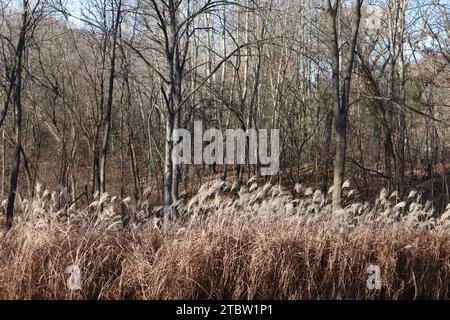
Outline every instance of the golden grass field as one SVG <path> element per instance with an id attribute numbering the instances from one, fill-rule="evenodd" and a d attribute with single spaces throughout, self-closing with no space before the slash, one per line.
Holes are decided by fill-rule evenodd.
<path id="1" fill-rule="evenodd" d="M 121 200 L 105 195 L 84 209 L 63 207 L 64 192 L 58 194 L 38 189 L 35 199 L 18 201 L 16 223 L 12 231 L 0 231 L 0 299 L 221 299 L 290 299 L 449 299 L 450 269 L 450 205 L 443 214 L 434 212 L 430 203 L 422 203 L 419 193 L 413 191 L 405 201 L 383 191 L 374 204 L 350 203 L 332 220 L 327 195 L 298 186 L 299 197 L 295 198 L 278 186 L 250 184 L 239 190 L 222 182 L 213 182 L 202 187 L 194 197 L 181 200 L 173 207 L 178 219 L 161 221 L 159 210 L 150 210 L 147 202 L 132 203 L 130 199 Z M 381 268 L 382 290 L 368 290 L 367 285 L 367 269 L 371 264 Z M 67 267 L 77 265 L 81 272 L 81 290 L 69 290 Z M 129 223 L 124 227 L 122 223 L 122 206 L 126 207 Z"/>

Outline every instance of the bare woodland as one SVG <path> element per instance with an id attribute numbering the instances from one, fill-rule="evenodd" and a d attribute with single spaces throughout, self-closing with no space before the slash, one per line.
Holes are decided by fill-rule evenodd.
<path id="1" fill-rule="evenodd" d="M 231 230 L 230 235 L 247 239 L 242 250 L 259 253 L 258 243 L 264 243 L 273 255 L 278 238 L 269 238 L 272 229 L 252 215 L 268 216 L 276 231 L 290 237 L 289 251 L 283 252 L 280 269 L 274 260 L 245 270 L 240 261 L 223 272 L 254 272 L 253 285 L 241 292 L 239 284 L 216 282 L 219 292 L 211 288 L 204 292 L 187 283 L 184 291 L 177 291 L 168 282 L 150 290 L 151 284 L 162 280 L 154 270 L 170 270 L 173 257 L 165 250 L 164 259 L 145 264 L 145 250 L 127 260 L 129 252 L 123 253 L 113 236 L 107 234 L 105 244 L 125 260 L 119 269 L 131 279 L 117 292 L 116 282 L 105 282 L 104 298 L 294 298 L 376 298 L 362 288 L 346 287 L 339 293 L 332 292 L 332 283 L 340 284 L 348 269 L 317 286 L 316 291 L 295 291 L 284 277 L 278 291 L 259 282 L 264 264 L 272 266 L 274 274 L 285 267 L 301 273 L 302 265 L 286 252 L 315 247 L 309 238 L 298 238 L 294 224 L 282 220 L 306 214 L 323 217 L 330 226 L 318 227 L 316 217 L 308 234 L 326 248 L 345 245 L 344 235 L 333 235 L 333 222 L 357 239 L 359 233 L 378 243 L 385 241 L 407 245 L 419 238 L 425 256 L 406 254 L 403 273 L 390 264 L 387 251 L 380 248 L 380 262 L 390 273 L 390 285 L 407 284 L 398 291 L 383 291 L 384 298 L 448 298 L 450 203 L 450 4 L 443 0 L 31 0 L 0 0 L 0 132 L 2 223 L 16 235 L 1 234 L 4 252 L 15 250 L 13 237 L 20 237 L 20 225 L 37 224 L 36 215 L 52 228 L 53 221 L 92 221 L 93 212 L 110 220 L 122 229 L 140 227 L 146 219 L 157 228 L 168 215 L 175 226 L 165 240 L 162 234 L 132 236 L 140 243 L 151 241 L 155 255 L 164 240 L 177 253 L 177 230 L 186 224 L 195 229 L 185 246 L 192 251 L 202 228 L 227 251 L 226 226 L 209 217 L 194 226 L 193 221 L 209 214 L 222 217 L 238 213 L 261 228 L 261 242 L 251 238 L 252 226 Z M 173 157 L 175 128 L 194 130 L 194 121 L 202 121 L 204 126 L 220 129 L 280 129 L 281 153 L 279 175 L 260 177 L 257 165 L 174 165 Z M 14 278 L 14 262 L 26 269 L 30 264 L 0 259 L 5 274 L 0 273 L 0 286 L 6 298 L 103 298 L 97 288 L 79 296 L 68 295 L 56 287 L 43 292 L 24 291 L 23 287 L 3 287 L 2 279 Z M 414 291 L 409 277 L 411 270 L 428 270 L 423 261 L 438 275 L 419 278 Z M 355 249 L 335 260 L 364 262 L 369 253 Z M 107 256 L 95 272 L 118 272 Z M 35 231 L 60 243 L 67 233 Z M 56 247 L 37 248 L 35 256 L 52 257 Z M 365 230 L 357 233 L 351 230 L 373 224 L 380 223 L 383 232 Z M 203 283 L 202 277 L 184 273 L 182 266 L 173 271 Z M 389 231 L 393 224 L 407 230 L 402 234 Z M 50 273 L 37 282 L 55 283 Z M 134 278 L 149 272 L 153 280 Z M 342 216 L 342 211 L 355 213 L 357 217 Z M 415 229 L 437 232 L 426 235 Z M 86 249 L 86 260 L 95 254 Z M 321 282 L 311 278 L 304 285 Z M 96 228 L 104 221 L 96 217 Z M 124 246 L 132 246 L 129 237 Z M 364 274 L 364 266 L 355 271 Z M 184 260 L 185 266 L 195 262 Z"/>

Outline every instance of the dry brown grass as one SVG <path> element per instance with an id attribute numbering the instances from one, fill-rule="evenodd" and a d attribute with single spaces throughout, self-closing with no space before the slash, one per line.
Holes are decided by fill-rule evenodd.
<path id="1" fill-rule="evenodd" d="M 375 206 L 353 204 L 343 210 L 340 221 L 330 222 L 326 196 L 304 189 L 302 199 L 293 199 L 277 187 L 267 186 L 249 186 L 238 191 L 219 182 L 205 187 L 185 205 L 183 201 L 177 204 L 183 222 L 168 224 L 164 231 L 156 227 L 158 220 L 149 213 L 144 203 L 128 204 L 132 215 L 130 224 L 123 229 L 117 224 L 117 217 L 121 202 L 105 196 L 84 210 L 58 210 L 50 198 L 39 192 L 37 199 L 21 202 L 22 215 L 19 223 L 11 232 L 0 231 L 0 299 L 449 299 L 450 267 L 450 238 L 447 213 L 440 215 L 432 214 L 428 205 L 421 205 L 417 194 L 404 203 L 391 200 L 383 193 Z M 76 264 L 82 270 L 82 291 L 70 291 L 67 287 L 66 267 Z M 377 265 L 382 269 L 382 291 L 368 291 L 366 271 L 369 265 Z M 106 207 L 102 214 L 97 209 L 101 203 Z"/>

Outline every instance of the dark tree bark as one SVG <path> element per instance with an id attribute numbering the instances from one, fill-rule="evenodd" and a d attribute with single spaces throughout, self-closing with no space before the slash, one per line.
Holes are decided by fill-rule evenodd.
<path id="1" fill-rule="evenodd" d="M 352 73 L 353 69 L 356 45 L 358 36 L 361 17 L 361 8 L 363 0 L 353 0 L 352 29 L 351 36 L 343 70 L 343 82 L 341 91 L 341 70 L 340 59 L 339 36 L 337 25 L 338 16 L 339 0 L 326 0 L 326 8 L 328 20 L 328 25 L 332 32 L 331 45 L 332 85 L 332 105 L 334 117 L 334 124 L 336 148 L 334 167 L 334 188 L 332 205 L 334 213 L 341 208 L 341 201 L 342 187 L 344 182 L 347 142 L 347 127 Z"/>
<path id="2" fill-rule="evenodd" d="M 114 24 L 112 34 L 112 43 L 110 63 L 109 83 L 108 96 L 106 108 L 105 126 L 101 152 L 100 159 L 100 194 L 106 193 L 106 166 L 109 144 L 111 125 L 112 111 L 114 88 L 115 74 L 116 58 L 117 40 L 119 28 L 121 22 L 122 8 L 122 0 L 118 0 L 116 15 L 114 19 Z"/>
<path id="3" fill-rule="evenodd" d="M 10 180 L 10 187 L 6 212 L 7 219 L 6 226 L 9 230 L 13 224 L 14 207 L 20 170 L 20 165 L 22 146 L 22 99 L 21 101 L 23 63 L 23 59 L 26 43 L 26 33 L 28 25 L 28 16 L 29 4 L 27 0 L 23 0 L 22 5 L 22 25 L 16 52 L 14 94 L 15 110 L 15 140 L 14 163 Z"/>

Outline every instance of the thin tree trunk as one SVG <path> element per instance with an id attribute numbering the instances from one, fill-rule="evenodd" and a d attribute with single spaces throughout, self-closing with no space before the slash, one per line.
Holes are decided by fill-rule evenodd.
<path id="1" fill-rule="evenodd" d="M 173 199 L 172 191 L 173 169 L 173 161 L 172 154 L 174 145 L 172 139 L 174 128 L 174 117 L 173 113 L 169 111 L 167 116 L 166 125 L 165 159 L 164 182 L 164 203 L 166 207 L 172 205 Z"/>
<path id="2" fill-rule="evenodd" d="M 333 3 L 332 5 L 331 0 L 326 1 L 327 6 L 328 24 L 331 29 L 332 34 L 331 45 L 331 49 L 332 81 L 332 108 L 334 116 L 336 136 L 336 155 L 334 166 L 334 187 L 337 188 L 333 194 L 333 201 L 332 203 L 333 211 L 337 210 L 340 206 L 341 196 L 341 189 L 343 177 L 343 162 L 345 162 L 345 145 L 341 144 L 346 142 L 344 140 L 340 141 L 337 139 L 342 138 L 343 133 L 345 136 L 345 131 L 338 127 L 339 121 L 341 117 L 340 94 L 340 57 L 338 43 L 337 18 L 337 14 L 338 0 Z M 342 130 L 339 135 L 338 130 Z"/>
<path id="3" fill-rule="evenodd" d="M 116 54 L 117 36 L 120 24 L 121 14 L 121 10 L 122 2 L 123 1 L 119 0 L 116 15 L 114 22 L 114 28 L 112 38 L 112 47 L 110 67 L 109 82 L 108 97 L 106 109 L 105 128 L 100 159 L 100 194 L 106 193 L 106 166 L 109 143 L 111 127 L 112 108 L 114 88 L 115 72 Z"/>
<path id="4" fill-rule="evenodd" d="M 332 64 L 333 75 L 332 76 L 333 92 L 332 96 L 336 145 L 336 151 L 334 165 L 334 184 L 333 199 L 332 203 L 333 213 L 336 213 L 341 207 L 342 186 L 344 181 L 347 143 L 347 126 L 349 106 L 352 73 L 356 46 L 359 30 L 361 15 L 361 10 L 362 0 L 353 0 L 353 16 L 351 37 L 345 63 L 343 78 L 343 90 L 341 95 L 340 88 L 340 68 L 339 35 L 337 29 L 337 12 L 339 5 L 339 0 L 335 0 L 334 4 L 327 0 L 328 22 L 332 32 L 331 46 Z"/>
<path id="5" fill-rule="evenodd" d="M 9 230 L 13 224 L 14 207 L 20 169 L 20 163 L 22 147 L 22 101 L 21 101 L 23 56 L 25 48 L 26 33 L 28 21 L 28 0 L 23 0 L 22 4 L 23 8 L 22 21 L 22 27 L 19 40 L 16 51 L 16 81 L 14 93 L 15 109 L 15 140 L 14 163 L 11 174 L 10 185 L 6 214 L 7 217 L 6 226 Z"/>
<path id="6" fill-rule="evenodd" d="M 328 151 L 331 150 L 331 145 L 333 122 L 333 114 L 332 112 L 328 112 L 325 125 L 325 147 L 324 152 L 325 154 L 323 162 L 322 185 L 322 190 L 325 194 L 328 190 L 329 186 L 329 169 L 330 167 L 331 153 Z"/>

